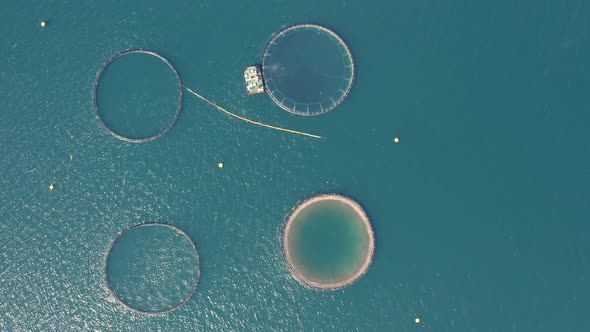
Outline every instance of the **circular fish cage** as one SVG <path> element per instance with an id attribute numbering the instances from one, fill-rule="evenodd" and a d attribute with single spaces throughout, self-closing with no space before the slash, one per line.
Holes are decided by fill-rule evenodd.
<path id="1" fill-rule="evenodd" d="M 198 252 L 194 243 L 186 233 L 177 227 L 165 224 L 147 223 L 133 226 L 125 230 L 117 236 L 110 246 L 105 261 L 105 276 L 106 286 L 113 297 L 126 308 L 138 313 L 152 315 L 164 314 L 176 310 L 186 303 L 195 294 L 200 277 L 200 264 Z"/>
<path id="2" fill-rule="evenodd" d="M 164 57 L 158 53 L 152 51 L 140 49 L 134 49 L 121 52 L 113 56 L 98 70 L 93 87 L 93 105 L 97 119 L 101 126 L 108 132 L 115 137 L 126 142 L 137 143 L 141 143 L 151 141 L 161 137 L 174 126 L 181 112 L 183 92 L 181 79 L 173 65 Z M 147 55 L 151 58 L 158 59 L 157 63 L 163 63 L 170 70 L 172 77 L 169 76 L 163 77 L 172 82 L 177 89 L 177 99 L 176 97 L 174 112 L 166 116 L 171 116 L 171 119 L 159 119 L 157 124 L 149 124 L 155 128 L 150 128 L 149 133 L 134 133 L 129 128 L 138 123 L 148 121 L 161 115 L 150 114 L 141 114 L 142 108 L 138 106 L 134 107 L 126 105 L 123 101 L 116 105 L 108 105 L 109 112 L 101 108 L 101 98 L 99 98 L 101 82 L 104 78 L 106 72 L 115 65 L 121 58 L 133 55 Z M 142 67 L 136 74 L 139 83 L 149 86 L 154 86 L 159 83 L 157 78 L 153 80 L 143 78 L 147 74 Z M 119 114 L 123 112 L 129 112 L 131 107 L 136 114 L 132 119 L 111 119 L 115 114 Z M 154 97 L 146 92 L 140 92 L 144 95 L 135 96 L 138 101 L 142 97 Z M 120 100 L 125 100 L 126 96 L 122 95 L 118 95 L 115 99 Z M 134 77 L 123 76 L 123 80 L 129 80 Z M 147 105 L 151 107 L 159 104 L 155 102 Z M 113 88 L 114 92 L 110 93 L 124 93 Z M 107 104 L 107 100 L 102 100 L 102 103 Z M 128 134 L 124 131 L 130 131 Z"/>
<path id="3" fill-rule="evenodd" d="M 262 70 L 267 93 L 275 103 L 284 110 L 299 115 L 310 116 L 322 114 L 331 111 L 343 102 L 348 95 L 352 87 L 354 79 L 354 62 L 350 51 L 343 39 L 330 29 L 314 24 L 301 24 L 286 28 L 275 35 L 265 49 L 262 62 Z"/>
<path id="4" fill-rule="evenodd" d="M 372 262 L 375 249 L 374 234 L 368 216 L 359 204 L 352 199 L 338 194 L 322 194 L 306 199 L 292 210 L 288 217 L 283 230 L 281 241 L 285 260 L 292 275 L 302 286 L 321 291 L 336 290 L 349 286 L 359 280 L 368 270 Z"/>

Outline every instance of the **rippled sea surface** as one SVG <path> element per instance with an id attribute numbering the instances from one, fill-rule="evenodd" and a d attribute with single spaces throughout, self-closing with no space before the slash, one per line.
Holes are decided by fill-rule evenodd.
<path id="1" fill-rule="evenodd" d="M 590 140 L 590 3 L 582 0 L 552 1 L 342 1 L 270 1 L 248 2 L 196 1 L 28 1 L 0 3 L 0 331 L 358 330 L 363 331 L 589 331 L 590 322 L 584 318 L 590 305 Z M 266 129 L 230 118 L 191 95 L 185 94 L 182 113 L 173 129 L 160 139 L 139 145 L 116 140 L 97 123 L 91 99 L 96 73 L 111 55 L 132 47 L 156 50 L 172 62 L 186 85 L 236 113 L 261 121 L 326 136 L 320 140 Z M 333 29 L 348 43 L 356 63 L 356 80 L 349 96 L 337 109 L 316 118 L 299 117 L 281 110 L 265 95 L 246 97 L 242 75 L 244 66 L 260 62 L 267 41 L 280 29 L 299 22 L 319 23 Z M 280 234 L 289 211 L 302 199 L 327 191 L 351 196 L 363 206 L 373 223 L 377 248 L 369 272 L 352 286 L 335 292 L 318 292 L 304 288 L 290 276 L 281 251 Z M 145 221 L 175 225 L 187 233 L 199 249 L 201 276 L 196 294 L 181 308 L 166 315 L 145 316 L 126 309 L 109 294 L 104 274 L 107 251 L 113 240 L 126 228 Z M 169 96 L 156 93 L 131 100 L 140 108 Z"/>

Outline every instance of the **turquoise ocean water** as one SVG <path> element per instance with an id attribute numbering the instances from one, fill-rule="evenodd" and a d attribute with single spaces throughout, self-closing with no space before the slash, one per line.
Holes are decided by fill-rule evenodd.
<path id="1" fill-rule="evenodd" d="M 245 2 L 149 1 L 3 1 L 0 5 L 0 237 L 0 331 L 356 330 L 373 331 L 590 331 L 585 315 L 590 303 L 590 144 L 588 138 L 590 110 L 590 4 L 586 1 L 378 1 L 266 1 Z M 147 48 L 161 53 L 174 64 L 185 84 L 232 111 L 266 122 L 320 134 L 323 141 L 260 128 L 230 118 L 187 94 L 176 126 L 162 138 L 145 144 L 130 144 L 115 139 L 97 124 L 92 106 L 92 89 L 96 72 L 111 55 L 129 48 Z M 281 110 L 265 95 L 246 97 L 242 77 L 243 67 L 260 61 L 266 42 L 282 27 L 301 22 L 321 23 L 337 32 L 348 44 L 355 58 L 356 80 L 347 100 L 333 111 L 320 117 L 302 118 Z M 336 192 L 356 198 L 371 218 L 377 244 L 374 260 L 367 274 L 352 286 L 332 293 L 307 290 L 291 277 L 282 257 L 280 234 L 286 215 L 300 200 L 321 192 Z M 198 245 L 201 262 L 201 277 L 196 294 L 181 308 L 164 316 L 144 316 L 125 309 L 110 296 L 103 277 L 107 248 L 121 231 L 140 222 L 165 222 L 183 229 Z M 151 100 L 137 99 L 138 106 L 150 105 Z M 41 20 L 49 21 L 45 30 L 38 27 Z M 136 75 L 151 75 L 137 67 Z"/>

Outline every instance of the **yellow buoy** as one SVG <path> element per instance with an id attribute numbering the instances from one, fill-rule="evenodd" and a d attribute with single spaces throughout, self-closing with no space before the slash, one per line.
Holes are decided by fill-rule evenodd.
<path id="1" fill-rule="evenodd" d="M 400 139 L 397 137 L 396 137 L 393 139 L 395 143 L 399 143 Z"/>
<path id="2" fill-rule="evenodd" d="M 49 190 L 53 190 L 54 189 L 54 185 L 52 184 L 49 185 Z"/>
<path id="3" fill-rule="evenodd" d="M 420 323 L 421 319 L 420 321 L 420 318 L 415 318 L 415 323 L 418 323 L 416 324 Z"/>
<path id="4" fill-rule="evenodd" d="M 45 21 L 41 21 L 40 24 L 41 27 L 45 27 L 46 26 L 46 22 Z"/>
<path id="5" fill-rule="evenodd" d="M 219 162 L 218 165 L 219 168 L 223 168 L 224 167 L 224 163 L 223 162 Z"/>

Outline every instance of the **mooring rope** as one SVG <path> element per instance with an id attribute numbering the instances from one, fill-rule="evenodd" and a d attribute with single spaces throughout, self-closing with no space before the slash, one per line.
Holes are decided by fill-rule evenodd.
<path id="1" fill-rule="evenodd" d="M 275 126 L 256 121 L 246 118 L 228 111 L 210 100 L 206 98 L 184 85 L 182 86 L 189 92 L 212 106 L 228 115 L 247 122 L 260 126 L 272 129 L 286 132 L 315 138 L 322 138 L 324 137 L 308 133 Z"/>

